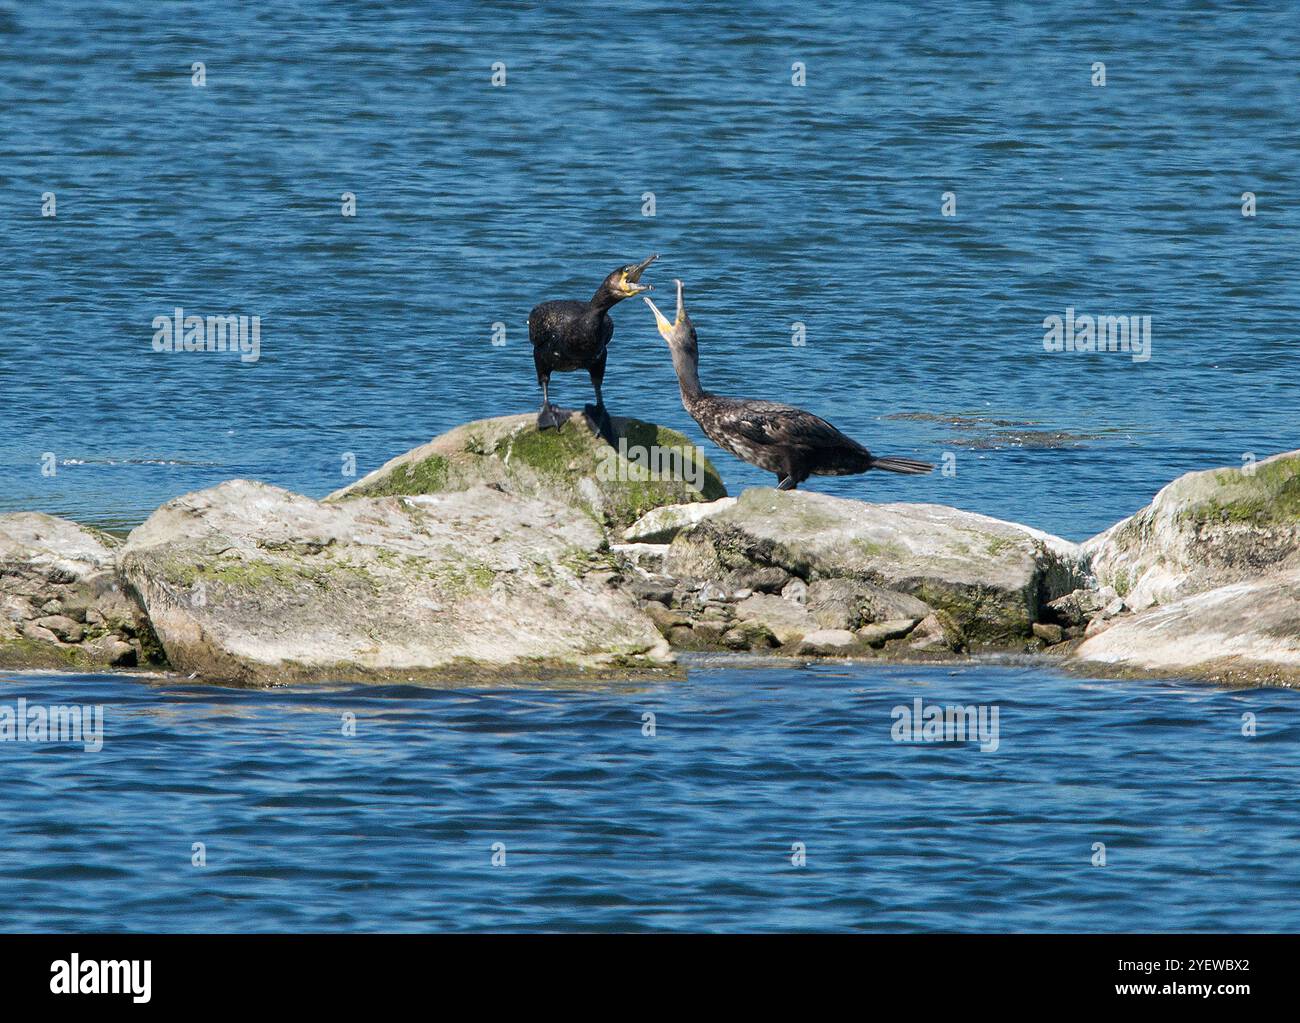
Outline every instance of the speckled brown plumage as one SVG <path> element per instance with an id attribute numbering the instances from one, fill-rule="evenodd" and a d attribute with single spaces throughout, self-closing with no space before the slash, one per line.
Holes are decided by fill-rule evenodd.
<path id="1" fill-rule="evenodd" d="M 678 280 L 678 303 L 676 320 L 670 323 L 647 297 L 647 301 L 671 350 L 684 408 L 713 442 L 744 461 L 777 475 L 779 489 L 793 489 L 812 475 L 853 475 L 876 469 L 905 474 L 923 474 L 932 471 L 932 464 L 908 458 L 879 457 L 823 419 L 795 406 L 759 399 L 738 399 L 719 396 L 705 390 L 699 382 L 697 334 L 684 307 L 682 283 Z"/>

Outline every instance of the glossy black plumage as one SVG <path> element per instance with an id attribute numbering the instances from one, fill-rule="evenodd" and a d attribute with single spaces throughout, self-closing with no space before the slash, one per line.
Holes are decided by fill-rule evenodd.
<path id="1" fill-rule="evenodd" d="M 534 350 L 534 359 L 539 373 L 563 372 L 589 368 L 607 355 L 607 346 L 613 335 L 614 324 L 606 309 L 588 303 L 570 300 L 559 300 L 540 303 L 529 314 L 529 334 Z"/>
<path id="2" fill-rule="evenodd" d="M 603 435 L 613 443 L 612 428 L 603 400 L 602 388 L 614 323 L 608 312 L 616 303 L 629 296 L 651 290 L 650 286 L 638 284 L 641 273 L 658 257 L 653 255 L 641 263 L 620 267 L 606 278 L 590 301 L 556 300 L 541 303 L 531 311 L 528 322 L 537 378 L 544 395 L 538 422 L 539 428 L 559 427 L 560 418 L 549 398 L 550 376 L 555 372 L 588 371 L 596 398 L 595 405 L 587 409 Z"/>

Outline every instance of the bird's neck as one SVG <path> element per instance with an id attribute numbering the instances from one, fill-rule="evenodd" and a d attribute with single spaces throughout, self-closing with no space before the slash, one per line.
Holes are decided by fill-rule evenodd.
<path id="1" fill-rule="evenodd" d="M 689 353 L 678 349 L 673 349 L 672 356 L 684 406 L 689 410 L 690 404 L 705 394 L 700 382 L 698 371 L 698 356 Z"/>
<path id="2" fill-rule="evenodd" d="M 589 303 L 594 315 L 598 318 L 609 310 L 625 296 L 615 293 L 602 284 Z"/>

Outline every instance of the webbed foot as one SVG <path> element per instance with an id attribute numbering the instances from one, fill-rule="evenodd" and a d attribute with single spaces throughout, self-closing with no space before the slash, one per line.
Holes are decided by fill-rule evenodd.
<path id="1" fill-rule="evenodd" d="M 545 430 L 551 428 L 559 429 L 561 425 L 562 421 L 557 408 L 548 403 L 543 405 L 541 410 L 538 415 L 537 424 L 539 430 Z"/>

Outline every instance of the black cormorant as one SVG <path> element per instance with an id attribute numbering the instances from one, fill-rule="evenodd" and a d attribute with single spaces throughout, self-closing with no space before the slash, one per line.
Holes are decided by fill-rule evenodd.
<path id="1" fill-rule="evenodd" d="M 907 458 L 878 457 L 822 419 L 802 409 L 770 401 L 717 397 L 702 388 L 698 373 L 698 352 L 696 332 L 684 307 L 682 281 L 677 280 L 677 316 L 670 322 L 647 297 L 645 301 L 655 315 L 659 331 L 671 350 L 684 408 L 716 444 L 743 460 L 777 475 L 780 490 L 793 490 L 811 475 L 854 475 L 876 469 L 905 474 L 923 474 L 932 471 L 932 464 Z"/>
<path id="2" fill-rule="evenodd" d="M 538 418 L 538 428 L 560 427 L 560 418 L 549 400 L 549 381 L 552 373 L 588 369 L 597 402 L 585 409 L 607 441 L 614 443 L 612 428 L 603 400 L 601 389 L 606 367 L 607 349 L 615 327 L 608 311 L 621 300 L 654 289 L 639 283 L 642 273 L 657 258 L 656 254 L 637 264 L 625 265 L 609 274 L 590 301 L 560 300 L 541 303 L 531 311 L 528 322 L 538 380 L 542 390 L 543 402 Z"/>

